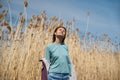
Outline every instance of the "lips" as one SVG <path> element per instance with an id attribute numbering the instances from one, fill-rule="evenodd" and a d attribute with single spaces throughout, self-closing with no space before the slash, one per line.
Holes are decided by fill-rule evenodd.
<path id="1" fill-rule="evenodd" d="M 63 36 L 63 34 L 61 32 L 59 35 Z"/>

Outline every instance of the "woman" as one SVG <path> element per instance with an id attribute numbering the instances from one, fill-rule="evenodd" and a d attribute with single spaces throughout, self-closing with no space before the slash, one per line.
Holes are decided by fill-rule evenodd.
<path id="1" fill-rule="evenodd" d="M 53 34 L 53 43 L 47 45 L 46 50 L 46 59 L 50 64 L 50 66 L 48 72 L 48 80 L 69 80 L 69 76 L 71 75 L 71 64 L 69 56 L 68 49 L 67 45 L 65 45 L 64 41 L 66 37 L 66 28 L 62 26 L 58 27 L 55 29 L 55 30 Z"/>

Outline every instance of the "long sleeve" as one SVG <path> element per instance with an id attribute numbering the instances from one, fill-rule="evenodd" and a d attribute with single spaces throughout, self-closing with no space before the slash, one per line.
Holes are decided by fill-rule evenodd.
<path id="1" fill-rule="evenodd" d="M 45 57 L 48 62 L 50 62 L 50 51 L 48 45 L 46 48 L 46 56 Z"/>
<path id="2" fill-rule="evenodd" d="M 70 56 L 68 56 L 69 58 L 69 62 L 71 63 L 68 64 L 69 66 L 69 70 L 70 72 L 69 73 L 71 77 L 72 70 L 71 72 L 72 66 L 72 64 L 70 58 Z"/>
<path id="3" fill-rule="evenodd" d="M 69 54 L 69 50 L 67 45 L 68 55 L 69 65 L 68 63 L 69 67 L 69 71 L 71 71 L 69 73 L 71 77 L 72 71 L 72 64 Z"/>

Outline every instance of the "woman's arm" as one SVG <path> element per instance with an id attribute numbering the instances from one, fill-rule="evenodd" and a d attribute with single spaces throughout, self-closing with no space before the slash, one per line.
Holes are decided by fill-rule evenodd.
<path id="1" fill-rule="evenodd" d="M 50 50 L 48 46 L 46 48 L 46 53 L 45 57 L 48 62 L 50 62 Z"/>
<path id="2" fill-rule="evenodd" d="M 47 71 L 49 70 L 50 62 L 50 51 L 48 46 L 46 47 L 46 51 L 45 58 L 42 60 L 44 61 L 46 65 Z"/>

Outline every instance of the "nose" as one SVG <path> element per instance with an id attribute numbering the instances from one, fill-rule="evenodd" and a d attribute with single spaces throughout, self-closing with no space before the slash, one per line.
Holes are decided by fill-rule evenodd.
<path id="1" fill-rule="evenodd" d="M 64 33 L 63 29 L 61 32 Z"/>

